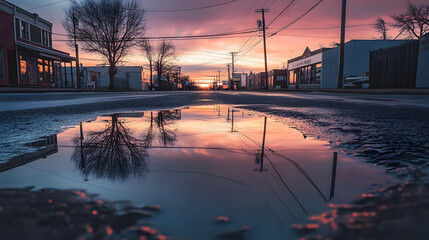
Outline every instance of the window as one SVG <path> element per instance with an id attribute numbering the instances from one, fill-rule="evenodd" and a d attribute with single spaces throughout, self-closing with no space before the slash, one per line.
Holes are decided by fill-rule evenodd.
<path id="1" fill-rule="evenodd" d="M 5 80 L 5 69 L 4 54 L 4 49 L 2 48 L 0 48 L 0 80 Z"/>
<path id="2" fill-rule="evenodd" d="M 38 62 L 38 78 L 40 82 L 53 82 L 53 61 L 39 58 L 37 62 Z"/>
<path id="3" fill-rule="evenodd" d="M 42 43 L 41 40 L 41 30 L 40 28 L 33 25 L 30 25 L 30 33 L 31 41 L 34 42 L 38 43 Z"/>
<path id="4" fill-rule="evenodd" d="M 16 38 L 20 38 L 20 20 L 16 18 L 15 19 L 15 30 Z"/>
<path id="5" fill-rule="evenodd" d="M 21 37 L 22 39 L 29 40 L 29 24 L 21 20 Z"/>
<path id="6" fill-rule="evenodd" d="M 45 81 L 45 77 L 43 64 L 43 60 L 39 58 L 37 62 L 38 62 L 38 66 L 37 64 L 38 70 L 38 78 L 40 82 L 44 82 Z"/>
<path id="7" fill-rule="evenodd" d="M 291 85 L 295 85 L 296 83 L 296 78 L 297 70 L 293 70 L 289 71 L 289 84 Z"/>
<path id="8" fill-rule="evenodd" d="M 280 81 L 285 81 L 286 80 L 286 76 L 277 76 L 277 79 L 275 80 Z"/>
<path id="9" fill-rule="evenodd" d="M 42 31 L 42 44 L 46 46 L 50 46 L 49 43 L 49 37 L 48 37 L 49 35 L 47 31 L 43 30 Z"/>
<path id="10" fill-rule="evenodd" d="M 322 65 L 323 64 L 320 63 L 316 64 L 316 83 L 319 84 L 321 83 L 321 77 Z"/>
<path id="11" fill-rule="evenodd" d="M 27 56 L 20 55 L 19 57 L 20 59 L 20 79 L 25 82 L 29 80 L 29 74 L 27 61 L 29 60 Z"/>

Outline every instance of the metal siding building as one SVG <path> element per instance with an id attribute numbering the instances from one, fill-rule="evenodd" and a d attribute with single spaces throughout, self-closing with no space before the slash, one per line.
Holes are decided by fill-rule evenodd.
<path id="1" fill-rule="evenodd" d="M 344 77 L 362 76 L 364 72 L 369 72 L 370 52 L 378 49 L 395 47 L 415 40 L 351 40 L 345 44 Z M 322 54 L 322 77 L 321 88 L 337 88 L 339 57 L 339 47 L 337 47 L 326 51 Z"/>
<path id="2" fill-rule="evenodd" d="M 429 88 L 429 34 L 427 34 L 421 38 L 419 44 L 419 52 L 417 68 L 416 85 L 417 88 Z"/>

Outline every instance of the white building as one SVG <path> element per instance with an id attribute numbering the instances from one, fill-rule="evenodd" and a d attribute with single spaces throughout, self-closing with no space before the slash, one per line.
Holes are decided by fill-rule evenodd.
<path id="1" fill-rule="evenodd" d="M 125 90 L 123 91 L 131 90 L 138 91 L 145 90 L 145 86 L 143 82 L 143 68 L 140 66 L 117 66 L 117 72 L 114 78 L 114 86 L 115 90 Z M 110 82 L 109 73 L 109 66 L 85 66 L 81 68 L 82 84 L 84 89 L 108 90 Z M 76 70 L 74 67 L 72 74 L 76 74 Z M 64 71 L 61 73 L 64 75 Z"/>

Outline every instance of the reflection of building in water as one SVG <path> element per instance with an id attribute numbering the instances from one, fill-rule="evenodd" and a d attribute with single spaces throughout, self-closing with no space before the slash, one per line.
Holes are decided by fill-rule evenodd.
<path id="1" fill-rule="evenodd" d="M 19 166 L 24 165 L 30 162 L 37 160 L 41 158 L 45 158 L 48 156 L 58 152 L 57 135 L 50 135 L 52 136 L 43 137 L 33 142 L 25 144 L 27 146 L 37 148 L 38 150 L 34 152 L 30 153 L 23 154 L 19 156 L 11 158 L 5 163 L 0 164 L 0 172 L 6 171 Z"/>
<path id="2" fill-rule="evenodd" d="M 140 118 L 144 117 L 144 112 L 128 112 L 126 113 L 116 113 L 115 115 L 120 118 Z M 108 115 L 101 115 L 104 117 L 111 117 L 112 115 L 110 114 Z"/>

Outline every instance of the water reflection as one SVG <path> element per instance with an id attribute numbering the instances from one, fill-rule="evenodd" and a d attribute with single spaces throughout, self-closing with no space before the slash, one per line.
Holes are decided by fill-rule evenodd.
<path id="1" fill-rule="evenodd" d="M 58 152 L 57 136 L 55 133 L 54 135 L 43 137 L 33 142 L 25 144 L 26 146 L 38 149 L 35 151 L 30 153 L 26 153 L 19 156 L 14 157 L 8 160 L 7 162 L 0 164 L 0 172 L 2 172 L 28 163 L 43 158 L 45 158 L 50 155 L 54 154 Z"/>
<path id="2" fill-rule="evenodd" d="M 104 129 L 95 131 L 89 131 L 85 137 L 82 124 L 80 126 L 80 135 L 74 138 L 74 150 L 72 158 L 75 162 L 77 167 L 83 174 L 87 178 L 91 176 L 97 178 L 107 178 L 113 180 L 124 180 L 131 176 L 141 176 L 147 169 L 148 150 L 156 140 L 164 146 L 173 146 L 177 138 L 176 133 L 177 129 L 173 127 L 175 121 L 181 119 L 181 110 L 160 110 L 155 117 L 152 111 L 150 114 L 150 124 L 142 136 L 133 132 L 125 125 L 125 118 L 130 117 L 143 117 L 143 114 L 124 115 L 116 114 L 112 114 L 108 123 Z"/>
<path id="3" fill-rule="evenodd" d="M 177 130 L 174 125 L 175 121 L 180 120 L 181 118 L 181 109 L 177 109 L 175 110 L 162 110 L 158 111 L 156 117 L 153 116 L 153 112 L 151 112 L 150 120 L 150 124 L 143 139 L 145 144 L 149 146 L 153 144 L 155 139 L 158 139 L 158 143 L 165 147 L 166 146 L 173 146 L 177 139 L 176 132 Z"/>
<path id="4" fill-rule="evenodd" d="M 16 188 L 31 185 L 40 188 L 82 189 L 111 201 L 128 200 L 138 205 L 153 204 L 162 206 L 166 211 L 153 219 L 153 225 L 164 228 L 173 235 L 186 239 L 212 239 L 216 238 L 231 239 L 267 239 L 296 238 L 295 231 L 289 227 L 298 222 L 307 223 L 308 216 L 313 216 L 329 210 L 330 203 L 347 203 L 360 197 L 361 189 L 369 187 L 373 183 L 381 183 L 387 179 L 371 166 L 361 164 L 339 152 L 332 160 L 332 149 L 324 142 L 313 138 L 310 131 L 308 137 L 274 119 L 267 118 L 265 146 L 262 146 L 265 121 L 261 114 L 221 106 L 197 106 L 178 110 L 115 114 L 102 116 L 93 121 L 83 123 L 58 135 L 58 154 L 0 174 L 0 187 Z M 226 216 L 230 221 L 226 224 L 214 224 L 212 220 L 218 216 Z M 250 231 L 245 232 L 244 225 L 249 226 Z M 88 178 L 88 182 L 82 181 L 82 176 Z M 154 157 L 152 161 L 148 161 L 149 155 Z"/>

